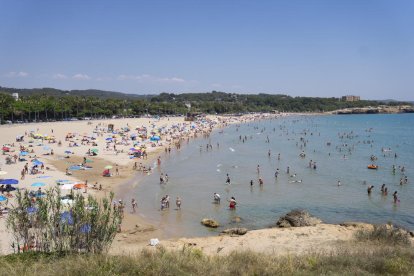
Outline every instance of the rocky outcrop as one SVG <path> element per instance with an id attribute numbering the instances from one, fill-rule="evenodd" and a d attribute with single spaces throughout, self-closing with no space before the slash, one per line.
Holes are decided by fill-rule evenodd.
<path id="1" fill-rule="evenodd" d="M 231 235 L 243 235 L 247 233 L 249 231 L 245 228 L 231 228 L 229 229 L 224 230 L 220 233 L 222 234 Z"/>
<path id="2" fill-rule="evenodd" d="M 309 214 L 307 211 L 303 210 L 293 210 L 281 217 L 280 217 L 276 224 L 279 227 L 283 228 L 292 227 L 313 226 L 322 222 L 320 219 Z"/>
<path id="3" fill-rule="evenodd" d="M 219 227 L 219 223 L 216 221 L 212 219 L 207 218 L 203 218 L 205 219 L 202 219 L 201 224 L 202 224 L 207 227 L 214 228 L 215 228 Z"/>

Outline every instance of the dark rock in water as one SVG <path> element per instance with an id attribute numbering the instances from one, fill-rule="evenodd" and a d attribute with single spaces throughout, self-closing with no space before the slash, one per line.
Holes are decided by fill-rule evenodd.
<path id="1" fill-rule="evenodd" d="M 246 234 L 248 230 L 245 228 L 231 228 L 229 229 L 224 230 L 220 233 L 224 234 L 233 235 L 242 235 Z"/>
<path id="2" fill-rule="evenodd" d="M 220 224 L 216 221 L 212 219 L 204 218 L 201 222 L 204 226 L 212 228 L 217 228 L 219 225 Z"/>
<path id="3" fill-rule="evenodd" d="M 293 227 L 313 226 L 322 222 L 319 218 L 314 217 L 310 215 L 307 211 L 303 210 L 293 210 L 281 217 L 280 217 L 276 224 L 277 226 L 282 228 Z"/>

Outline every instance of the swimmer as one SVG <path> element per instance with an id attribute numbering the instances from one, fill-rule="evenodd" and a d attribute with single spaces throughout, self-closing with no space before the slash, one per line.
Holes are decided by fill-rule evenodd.
<path id="1" fill-rule="evenodd" d="M 372 189 L 375 187 L 372 185 L 368 187 L 367 191 L 368 195 L 371 195 Z"/>
<path id="2" fill-rule="evenodd" d="M 218 193 L 214 193 L 213 200 L 214 198 L 214 203 L 219 204 L 220 204 L 221 198 L 219 194 Z"/>

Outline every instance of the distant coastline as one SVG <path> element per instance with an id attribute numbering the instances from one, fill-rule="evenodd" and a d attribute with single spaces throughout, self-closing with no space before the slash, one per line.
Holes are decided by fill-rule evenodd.
<path id="1" fill-rule="evenodd" d="M 367 106 L 369 107 L 361 107 L 349 108 L 341 109 L 333 111 L 326 112 L 324 113 L 331 114 L 343 115 L 356 114 L 391 114 L 410 113 L 414 113 L 414 108 L 413 106 L 405 105 L 391 106 L 387 105 L 380 105 L 382 106 L 373 107 Z"/>

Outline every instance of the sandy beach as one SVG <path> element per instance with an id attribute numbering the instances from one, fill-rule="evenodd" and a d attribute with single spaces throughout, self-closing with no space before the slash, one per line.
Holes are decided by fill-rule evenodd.
<path id="1" fill-rule="evenodd" d="M 3 149 L 0 164 L 3 179 L 17 179 L 20 184 L 13 186 L 22 190 L 28 189 L 35 192 L 40 188 L 32 186 L 34 182 L 42 182 L 42 189 L 87 183 L 87 189 L 73 189 L 78 193 L 92 194 L 98 197 L 109 196 L 110 192 L 115 192 L 114 203 L 119 204 L 120 200 L 126 205 L 125 214 L 120 233 L 117 234 L 110 250 L 110 254 L 134 254 L 146 248 L 157 248 L 149 246 L 150 239 L 156 238 L 160 240 L 159 245 L 171 250 L 180 250 L 187 246 L 197 248 L 210 255 L 230 253 L 235 250 L 251 250 L 257 252 L 276 254 L 302 254 L 316 249 L 328 251 L 333 250 L 338 242 L 352 240 L 359 229 L 371 229 L 372 225 L 361 223 L 350 223 L 342 225 L 322 224 L 306 227 L 281 229 L 273 228 L 250 231 L 243 236 L 235 236 L 221 235 L 209 237 L 167 239 L 161 230 L 156 228 L 142 217 L 138 212 L 134 214 L 130 203 L 123 200 L 122 185 L 138 185 L 137 176 L 144 177 L 155 169 L 159 157 L 161 162 L 164 151 L 178 152 L 185 141 L 208 135 L 214 129 L 223 128 L 230 124 L 236 124 L 279 115 L 262 115 L 256 114 L 239 117 L 228 117 L 210 116 L 198 122 L 185 122 L 183 117 L 123 119 L 43 123 L 33 124 L 5 125 L 1 126 L 0 145 L 9 149 Z M 11 246 L 12 237 L 6 228 L 7 211 L 0 220 L 0 254 L 13 253 Z M 9 200 L 1 202 L 3 208 L 14 204 L 13 192 L 2 192 Z M 21 172 L 27 162 L 30 172 L 22 179 Z M 104 168 L 109 168 L 110 177 L 103 177 Z M 44 164 L 36 167 L 33 164 L 35 160 Z M 113 130 L 107 130 L 110 124 L 114 125 Z M 57 186 L 57 180 L 65 184 Z M 70 190 L 62 190 L 62 194 L 66 194 Z M 6 159 L 12 160 L 9 165 Z M 31 175 L 32 168 L 36 169 Z M 22 141 L 15 140 L 22 137 Z"/>
<path id="2" fill-rule="evenodd" d="M 192 139 L 202 135 L 206 135 L 215 128 L 222 128 L 229 124 L 238 123 L 260 119 L 263 115 L 249 115 L 241 117 L 228 117 L 210 116 L 199 122 L 185 122 L 183 117 L 121 119 L 105 120 L 58 122 L 30 124 L 5 125 L 1 126 L 0 144 L 3 148 L 0 164 L 3 179 L 15 179 L 19 181 L 18 185 L 12 185 L 21 190 L 27 190 L 35 192 L 58 186 L 57 179 L 62 181 L 58 184 L 69 183 L 61 186 L 66 186 L 80 184 L 87 184 L 87 189 L 72 189 L 79 193 L 89 193 L 99 197 L 108 196 L 110 192 L 115 192 L 115 200 L 118 204 L 121 199 L 118 195 L 123 193 L 118 188 L 130 180 L 137 174 L 145 174 L 150 173 L 150 168 L 156 162 L 160 152 L 169 150 L 173 153 L 180 148 L 182 141 Z M 127 206 L 121 232 L 115 240 L 125 240 L 127 244 L 136 243 L 147 244 L 150 238 L 163 236 L 160 232 L 138 215 L 131 214 L 132 210 L 130 202 L 122 202 Z M 0 224 L 0 252 L 4 254 L 12 252 L 11 243 L 12 239 L 6 228 L 7 211 L 5 209 Z M 8 200 L 2 202 L 2 208 L 14 206 L 14 192 L 2 191 Z M 132 232 L 140 233 L 125 239 L 123 234 Z M 109 168 L 110 177 L 103 177 L 105 167 Z M 21 172 L 27 163 L 28 171 L 23 178 Z M 110 125 L 114 125 L 113 130 L 107 130 Z M 32 183 L 42 183 L 40 188 Z M 61 190 L 64 195 L 69 190 Z M 120 248 L 116 241 L 114 247 Z M 37 167 L 34 162 L 40 162 Z"/>

